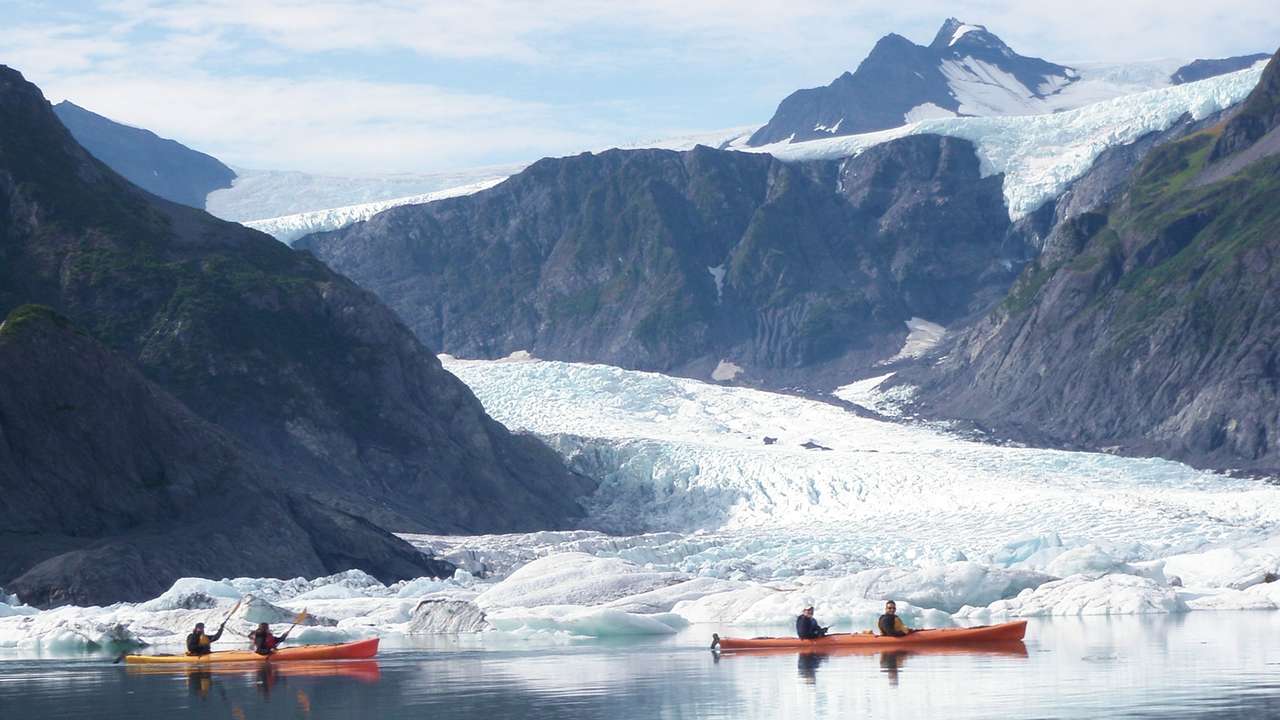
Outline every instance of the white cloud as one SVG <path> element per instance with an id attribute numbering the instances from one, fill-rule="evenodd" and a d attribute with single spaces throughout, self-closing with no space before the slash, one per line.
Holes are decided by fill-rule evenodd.
<path id="1" fill-rule="evenodd" d="M 523 160 L 701 125 L 728 126 L 765 121 L 780 98 L 795 88 L 825 84 L 845 69 L 853 69 L 879 37 L 891 31 L 925 43 L 947 15 L 986 24 L 1021 52 L 1058 61 L 1213 56 L 1269 49 L 1280 33 L 1274 0 L 1235 0 L 1230 7 L 1194 0 L 1080 0 L 1053 6 L 1009 0 L 919 0 L 913 3 L 733 0 L 650 0 L 622 5 L 614 0 L 204 0 L 198 3 L 163 0 L 113 0 L 88 11 L 61 9 L 0 27 L 0 61 L 17 67 L 55 98 L 68 97 L 92 110 L 165 134 L 239 164 L 328 171 L 437 170 L 454 166 Z M 542 102 L 511 99 L 513 95 L 559 98 Z M 415 79 L 418 62 L 435 70 Z M 725 97 L 735 99 L 731 110 L 718 110 Z"/>
<path id="2" fill-rule="evenodd" d="M 327 79 L 288 79 L 264 77 L 215 78 L 204 74 L 116 78 L 85 74 L 56 82 L 45 92 L 53 100 L 65 97 L 118 121 L 146 128 L 194 145 L 232 164 L 254 167 L 266 166 L 315 171 L 357 172 L 373 168 L 383 171 L 417 171 L 479 164 L 482 154 L 509 152 L 519 157 L 537 156 L 541 148 L 556 147 L 566 152 L 603 143 L 601 134 L 559 128 L 551 106 L 494 96 L 458 93 L 428 85 Z"/>

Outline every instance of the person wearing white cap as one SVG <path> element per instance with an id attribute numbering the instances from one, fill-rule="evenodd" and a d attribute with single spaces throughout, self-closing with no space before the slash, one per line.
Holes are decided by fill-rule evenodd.
<path id="1" fill-rule="evenodd" d="M 814 618 L 814 606 L 809 606 L 804 609 L 802 613 L 796 618 L 796 628 L 797 636 L 802 639 L 816 639 L 825 636 L 830 627 L 821 627 Z"/>

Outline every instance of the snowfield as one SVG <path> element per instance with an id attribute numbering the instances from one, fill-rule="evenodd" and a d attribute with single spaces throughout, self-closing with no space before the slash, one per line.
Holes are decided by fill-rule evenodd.
<path id="1" fill-rule="evenodd" d="M 931 428 L 875 420 L 823 401 L 595 365 L 539 361 L 522 354 L 508 361 L 468 361 L 442 356 L 447 368 L 466 382 L 498 421 L 545 437 L 573 466 L 601 478 L 600 490 L 585 500 L 591 529 L 472 537 L 407 535 L 408 541 L 460 566 L 453 579 L 420 579 L 387 586 L 357 570 L 319 579 L 182 579 L 162 596 L 144 603 L 38 611 L 0 592 L 0 651 L 39 652 L 178 643 L 196 620 L 215 621 L 245 595 L 251 599 L 233 615 L 228 632 L 246 632 L 255 621 L 286 622 L 302 607 L 315 615 L 294 637 L 308 643 L 377 635 L 478 632 L 493 638 L 564 638 L 675 633 L 691 624 L 783 630 L 801 606 L 817 604 L 824 622 L 843 630 L 868 628 L 886 598 L 895 598 L 908 623 L 931 626 L 993 622 L 1010 617 L 1123 614 L 1278 608 L 1280 598 L 1280 486 L 1204 473 L 1174 462 L 980 444 Z"/>

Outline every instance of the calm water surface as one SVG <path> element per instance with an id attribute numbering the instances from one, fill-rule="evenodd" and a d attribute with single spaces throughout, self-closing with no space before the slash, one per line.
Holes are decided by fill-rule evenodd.
<path id="1" fill-rule="evenodd" d="M 734 654 L 714 655 L 705 649 L 711 628 L 697 627 L 671 638 L 567 643 L 497 638 L 444 638 L 388 644 L 375 662 L 331 663 L 265 672 L 254 669 L 209 672 L 148 671 L 111 664 L 109 658 L 37 658 L 0 655 L 0 718 L 127 718 L 179 716 L 197 718 L 435 718 L 611 718 L 806 718 L 810 717 L 1067 718 L 1255 718 L 1280 717 L 1280 612 L 1202 613 L 1178 616 L 1032 621 L 1024 653 L 941 655 L 882 653 L 860 655 Z"/>

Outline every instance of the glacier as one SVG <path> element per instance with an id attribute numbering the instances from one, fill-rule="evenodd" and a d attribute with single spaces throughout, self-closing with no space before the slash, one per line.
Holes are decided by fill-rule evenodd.
<path id="1" fill-rule="evenodd" d="M 1192 83 L 1168 87 L 1168 76 L 1180 64 L 1172 60 L 1124 64 L 1079 64 L 1081 78 L 1038 99 L 1004 102 L 1005 86 L 980 83 L 956 86 L 968 109 L 986 116 L 953 118 L 949 112 L 923 106 L 913 109 L 903 126 L 878 132 L 752 147 L 745 144 L 756 126 L 737 127 L 652 141 L 619 144 L 616 148 L 688 150 L 698 144 L 734 151 L 768 153 L 784 161 L 829 160 L 854 156 L 875 145 L 915 134 L 937 134 L 971 140 L 976 146 L 984 177 L 1004 173 L 1004 194 L 1011 219 L 1019 219 L 1063 192 L 1106 148 L 1130 143 L 1149 133 L 1167 129 L 1185 115 L 1198 120 L 1240 102 L 1257 83 L 1263 65 Z M 365 178 L 327 178 L 287 172 L 245 171 L 231 188 L 210 194 L 209 211 L 221 217 L 242 222 L 288 243 L 311 232 L 339 229 L 393 207 L 419 204 L 476 193 L 491 187 L 524 168 L 523 164 L 446 173 Z M 300 206 L 307 209 L 282 213 L 271 211 Z M 286 198 L 273 201 L 259 196 Z"/>
<path id="2" fill-rule="evenodd" d="M 597 492 L 583 501 L 590 514 L 584 529 L 486 536 L 402 535 L 409 543 L 459 566 L 451 579 L 423 578 L 386 585 L 357 570 L 320 578 L 183 578 L 154 600 L 103 607 L 35 609 L 0 591 L 0 653 L 114 652 L 135 645 L 177 646 L 195 621 L 217 621 L 245 596 L 228 626 L 233 637 L 258 622 L 287 622 L 303 607 L 313 616 L 293 636 L 301 642 L 327 642 L 371 636 L 477 633 L 494 643 L 676 633 L 695 627 L 722 633 L 745 627 L 783 633 L 799 608 L 814 603 L 823 622 L 843 631 L 869 628 L 885 598 L 894 598 L 910 624 L 940 627 L 991 622 L 1012 617 L 1179 613 L 1280 608 L 1280 487 L 1252 479 L 1217 475 L 1169 461 L 986 444 L 950 433 L 943 427 L 889 421 L 853 410 L 847 404 L 597 365 L 542 361 L 523 353 L 504 361 L 440 359 L 471 388 L 491 415 L 513 429 L 542 436 L 576 468 L 603 480 Z"/>
<path id="3" fill-rule="evenodd" d="M 337 229 L 368 219 L 381 212 L 398 206 L 429 203 L 439 200 L 473 194 L 492 187 L 505 180 L 508 176 L 497 176 L 483 179 L 469 184 L 426 193 L 316 211 L 304 212 L 257 220 L 243 221 L 244 225 L 271 235 L 281 242 L 290 243 L 307 234 Z"/>
<path id="4" fill-rule="evenodd" d="M 969 140 L 975 144 L 983 176 L 1004 174 L 1004 193 L 1010 217 L 1016 221 L 1061 193 L 1069 183 L 1084 174 L 1101 152 L 1110 147 L 1130 143 L 1147 134 L 1167 129 L 1185 115 L 1198 120 L 1241 102 L 1256 85 L 1262 73 L 1262 65 L 1197 82 L 1113 97 L 1059 112 L 981 117 L 932 118 L 884 131 L 794 143 L 781 142 L 742 150 L 768 153 L 786 161 L 838 159 L 856 155 L 875 145 L 909 135 L 936 134 Z M 1096 86 L 1085 84 L 1077 92 L 1083 93 Z"/>

